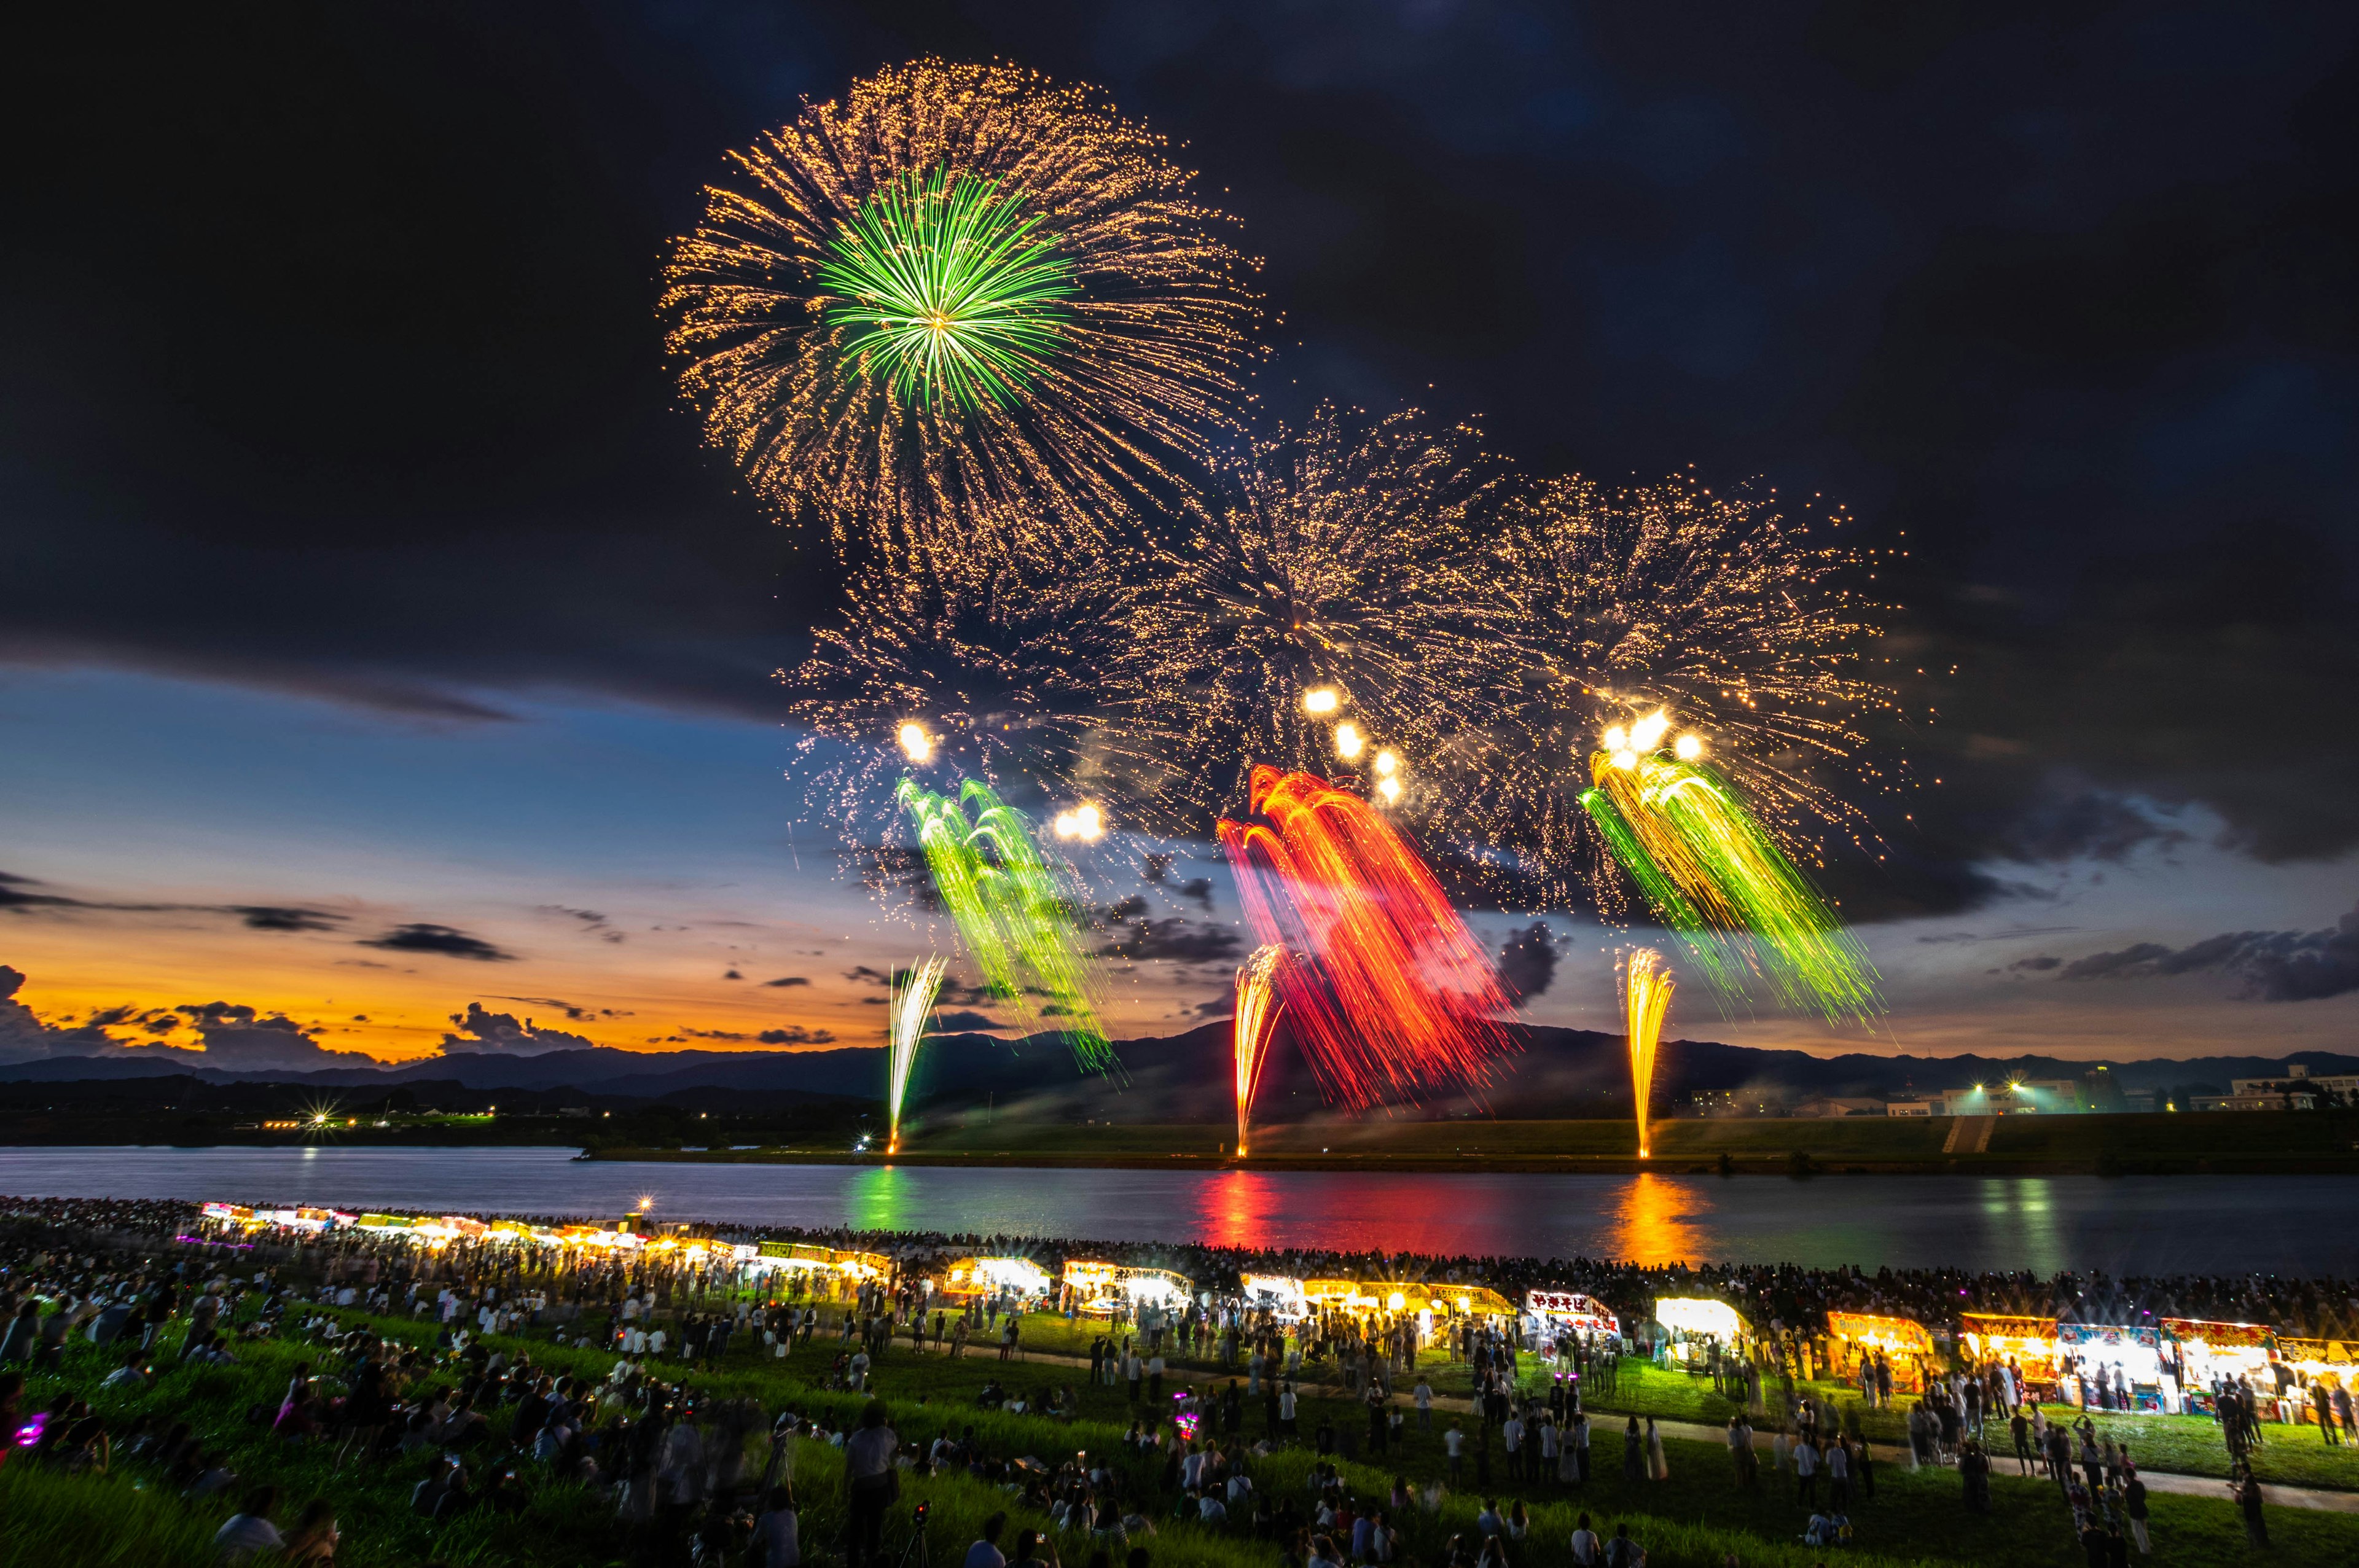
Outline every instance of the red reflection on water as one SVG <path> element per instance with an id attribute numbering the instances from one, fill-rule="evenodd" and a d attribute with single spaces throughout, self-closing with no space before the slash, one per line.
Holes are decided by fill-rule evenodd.
<path id="1" fill-rule="evenodd" d="M 1624 1189 L 1615 1210 L 1611 1255 L 1620 1260 L 1648 1267 L 1692 1260 L 1699 1254 L 1701 1231 L 1688 1221 L 1688 1213 L 1708 1206 L 1693 1184 L 1680 1184 L 1647 1172 L 1633 1176 Z"/>
<path id="2" fill-rule="evenodd" d="M 1456 1182 L 1436 1182 L 1411 1176 L 1290 1172 L 1284 1179 L 1252 1171 L 1229 1171 L 1208 1179 L 1201 1190 L 1198 1232 L 1209 1244 L 1250 1249 L 1312 1248 L 1336 1250 L 1491 1251 L 1499 1249 L 1493 1238 L 1470 1232 L 1470 1205 L 1481 1199 Z"/>

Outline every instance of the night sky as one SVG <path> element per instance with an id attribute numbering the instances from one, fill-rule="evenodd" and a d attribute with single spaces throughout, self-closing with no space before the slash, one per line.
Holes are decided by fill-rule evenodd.
<path id="1" fill-rule="evenodd" d="M 1113 6 L 673 5 L 49 7 L 13 47 L 0 287 L 0 957 L 26 979 L 0 1013 L 0 1055 L 158 1040 L 261 1064 L 513 1045 L 534 1026 L 637 1048 L 876 1040 L 875 973 L 925 947 L 908 915 L 872 903 L 780 774 L 793 744 L 776 681 L 838 588 L 827 557 L 770 524 L 679 406 L 658 349 L 654 275 L 727 150 L 882 65 L 932 52 L 1092 82 L 1179 144 L 1209 198 L 1238 215 L 1279 324 L 1259 391 L 1279 416 L 1321 401 L 1484 417 L 1495 448 L 1536 472 L 1748 481 L 1845 505 L 1873 542 L 1907 551 L 1884 575 L 1909 721 L 1882 736 L 1922 787 L 1872 801 L 1886 849 L 1828 869 L 1884 972 L 1895 1010 L 1876 1035 L 1690 1009 L 1672 1032 L 1767 1044 L 2137 1055 L 2349 1046 L 2359 1031 L 2359 12 L 2348 6 L 1336 5 L 1172 3 Z M 1575 912 L 1547 912 L 1548 935 L 1515 949 L 1535 1020 L 1606 1024 L 1613 937 Z M 1115 976 L 1117 1033 L 1176 1029 L 1227 988 L 1221 939 Z M 1237 914 L 1208 851 L 1209 901 L 1144 889 L 1207 932 Z M 1100 867 L 1108 897 L 1140 881 L 1117 845 Z M 1533 912 L 1478 914 L 1498 947 Z"/>

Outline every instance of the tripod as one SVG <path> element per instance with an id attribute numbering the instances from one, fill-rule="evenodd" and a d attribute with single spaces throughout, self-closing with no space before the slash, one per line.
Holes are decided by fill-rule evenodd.
<path id="1" fill-rule="evenodd" d="M 919 1503 L 912 1515 L 912 1534 L 894 1564 L 894 1568 L 930 1568 L 929 1551 L 925 1533 L 925 1523 L 929 1509 L 928 1503 Z"/>

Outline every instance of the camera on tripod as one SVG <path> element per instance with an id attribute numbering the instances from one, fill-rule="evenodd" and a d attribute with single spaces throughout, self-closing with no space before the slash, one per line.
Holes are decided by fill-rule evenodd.
<path id="1" fill-rule="evenodd" d="M 915 1506 L 912 1516 L 913 1523 L 922 1527 L 928 1516 L 930 1505 L 929 1501 L 919 1501 Z"/>

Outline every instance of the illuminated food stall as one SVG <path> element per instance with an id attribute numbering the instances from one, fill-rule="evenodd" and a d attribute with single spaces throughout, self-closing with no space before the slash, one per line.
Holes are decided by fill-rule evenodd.
<path id="1" fill-rule="evenodd" d="M 1062 1283 L 1072 1293 L 1078 1311 L 1095 1315 L 1110 1315 L 1121 1308 L 1135 1309 L 1146 1303 L 1168 1308 L 1183 1303 L 1193 1289 L 1191 1280 L 1172 1271 L 1087 1260 L 1068 1260 L 1062 1271 Z"/>
<path id="2" fill-rule="evenodd" d="M 1048 1295 L 1051 1283 L 1049 1275 L 1035 1260 L 1019 1257 L 973 1257 L 951 1262 L 942 1277 L 940 1292 L 954 1299 L 987 1298 L 1005 1295 L 1025 1302 Z"/>
<path id="3" fill-rule="evenodd" d="M 1268 1311 L 1280 1319 L 1298 1319 L 1308 1315 L 1310 1310 L 1303 1281 L 1296 1277 L 1248 1273 L 1242 1275 L 1241 1287 L 1247 1311 Z"/>
<path id="4" fill-rule="evenodd" d="M 2300 1397 L 2297 1421 L 2314 1423 L 2317 1415 L 2307 1390 L 2321 1386 L 2331 1390 L 2359 1388 L 2359 1341 L 2305 1337 L 2279 1336 L 2277 1343 L 2278 1359 L 2294 1372 Z"/>
<path id="5" fill-rule="evenodd" d="M 1831 1312 L 1827 1314 L 1829 1332 L 1841 1346 L 1838 1370 L 1847 1380 L 1854 1376 L 1861 1358 L 1870 1352 L 1880 1353 L 1890 1365 L 1895 1390 L 1920 1394 L 1936 1354 L 1931 1336 L 1923 1325 L 1911 1318 L 1856 1313 Z"/>
<path id="6" fill-rule="evenodd" d="M 2171 1413 L 2179 1400 L 2167 1377 L 2161 1331 L 2156 1327 L 2063 1323 L 2056 1326 L 2059 1397 L 2083 1409 L 2135 1413 Z"/>
<path id="7" fill-rule="evenodd" d="M 1539 1334 L 1549 1338 L 1566 1333 L 1604 1336 L 1619 1333 L 1618 1315 L 1592 1297 L 1579 1292 L 1531 1290 L 1525 1294 L 1525 1316 L 1537 1322 Z"/>
<path id="8" fill-rule="evenodd" d="M 2021 1376 L 2024 1397 L 2045 1402 L 2057 1398 L 2058 1320 L 2052 1317 L 1982 1314 L 1962 1314 L 1960 1337 L 1975 1361 L 1982 1363 L 2013 1363 Z"/>
<path id="9" fill-rule="evenodd" d="M 2165 1317 L 2159 1325 L 2166 1354 L 2178 1357 L 2188 1410 L 2210 1414 L 2213 1408 L 2212 1395 L 2220 1383 L 2240 1378 L 2250 1379 L 2253 1387 L 2274 1397 L 2274 1379 L 2268 1368 L 2273 1334 L 2266 1325 Z"/>
<path id="10" fill-rule="evenodd" d="M 816 1294 L 832 1295 L 855 1289 L 859 1283 L 884 1278 L 891 1271 L 891 1260 L 880 1253 L 838 1249 L 809 1243 L 764 1242 L 756 1248 L 745 1266 L 757 1272 L 779 1271 L 796 1276 Z"/>
<path id="11" fill-rule="evenodd" d="M 1711 1298 L 1658 1298 L 1655 1304 L 1654 1320 L 1670 1332 L 1669 1357 L 1675 1363 L 1701 1367 L 1706 1362 L 1706 1344 L 1716 1344 L 1731 1350 L 1751 1336 L 1750 1324 L 1728 1303 Z"/>

